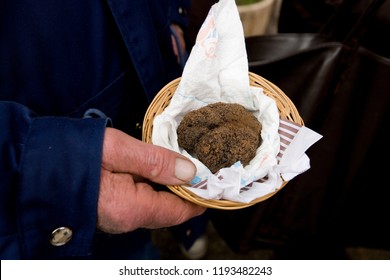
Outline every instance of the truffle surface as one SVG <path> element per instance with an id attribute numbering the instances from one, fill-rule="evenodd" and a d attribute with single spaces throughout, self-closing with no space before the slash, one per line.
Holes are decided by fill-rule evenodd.
<path id="1" fill-rule="evenodd" d="M 262 126 L 252 113 L 239 104 L 231 103 L 217 102 L 192 111 L 186 114 L 177 129 L 178 140 L 178 144 L 189 153 L 196 157 L 209 168 L 211 172 L 215 173 L 222 168 L 230 166 L 239 160 L 245 166 L 251 161 L 262 141 L 261 136 L 261 130 Z"/>

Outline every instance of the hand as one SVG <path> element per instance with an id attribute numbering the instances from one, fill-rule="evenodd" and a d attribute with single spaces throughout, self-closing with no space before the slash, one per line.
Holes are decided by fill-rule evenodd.
<path id="1" fill-rule="evenodd" d="M 157 183 L 168 185 L 179 185 L 189 181 L 195 176 L 196 168 L 192 162 L 176 152 L 157 146 L 140 141 L 118 130 L 111 128 L 106 128 L 104 139 L 100 189 L 98 204 L 98 229 L 110 233 L 124 233 L 140 228 L 158 228 L 177 225 L 204 212 L 205 208 L 187 201 L 172 193 L 163 191 L 157 192 L 144 179 Z"/>
<path id="2" fill-rule="evenodd" d="M 184 65 L 185 61 L 181 61 L 185 58 L 183 56 L 186 52 L 186 45 L 184 37 L 184 33 L 180 26 L 174 23 L 170 25 L 170 26 L 172 34 L 171 35 L 171 39 L 173 51 L 176 57 L 178 65 L 179 64 Z M 176 39 L 175 37 L 176 34 Z"/>

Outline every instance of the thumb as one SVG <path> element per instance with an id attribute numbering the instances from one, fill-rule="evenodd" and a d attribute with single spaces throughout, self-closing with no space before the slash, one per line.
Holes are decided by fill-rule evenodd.
<path id="1" fill-rule="evenodd" d="M 156 183 L 168 185 L 179 185 L 189 181 L 196 175 L 196 167 L 190 160 L 178 153 L 162 147 L 145 143 L 122 132 L 113 128 L 106 128 L 103 147 L 103 152 L 102 167 L 112 172 L 128 173 L 140 176 L 148 179 Z"/>

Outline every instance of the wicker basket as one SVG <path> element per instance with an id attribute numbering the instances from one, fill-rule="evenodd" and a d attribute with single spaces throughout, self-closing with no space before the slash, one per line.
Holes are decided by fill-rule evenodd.
<path id="1" fill-rule="evenodd" d="M 302 125 L 304 124 L 295 106 L 289 98 L 283 93 L 281 89 L 269 81 L 256 74 L 249 72 L 250 85 L 263 88 L 264 93 L 275 100 L 281 117 Z M 202 206 L 210 208 L 230 210 L 245 208 L 265 200 L 272 196 L 288 183 L 288 181 L 284 181 L 281 187 L 275 191 L 254 200 L 249 203 L 245 203 L 225 200 L 215 200 L 203 198 L 195 194 L 186 188 L 181 186 L 168 185 L 167 187 L 174 193 L 187 200 Z M 177 78 L 169 83 L 160 90 L 150 105 L 145 115 L 143 125 L 143 142 L 152 143 L 152 131 L 153 121 L 155 116 L 161 114 L 168 105 L 180 82 L 180 78 Z"/>

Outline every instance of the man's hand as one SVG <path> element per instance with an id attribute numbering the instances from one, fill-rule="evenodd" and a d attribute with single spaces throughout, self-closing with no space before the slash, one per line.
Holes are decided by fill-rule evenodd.
<path id="1" fill-rule="evenodd" d="M 174 194 L 164 191 L 156 192 L 145 180 L 167 185 L 179 185 L 191 180 L 196 175 L 196 167 L 192 162 L 176 152 L 160 147 L 142 142 L 118 130 L 111 128 L 106 128 L 103 147 L 100 190 L 98 205 L 98 228 L 108 233 L 124 233 L 140 228 L 157 228 L 177 225 L 195 216 L 202 214 L 206 209 L 185 200 Z"/>
<path id="2" fill-rule="evenodd" d="M 183 31 L 179 25 L 173 23 L 170 26 L 172 34 L 171 35 L 171 39 L 173 51 L 176 57 L 178 64 L 184 66 L 187 56 L 186 49 L 186 45 Z"/>

